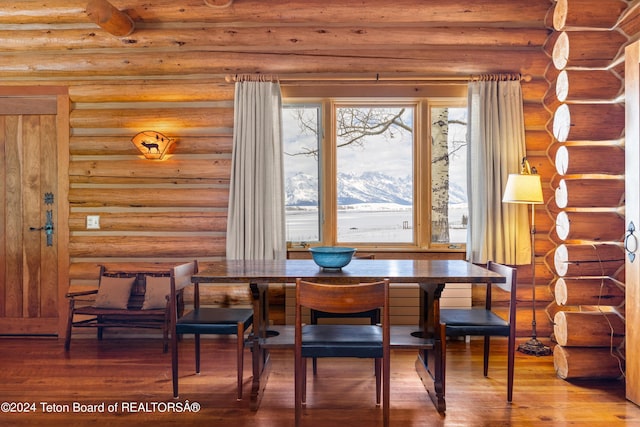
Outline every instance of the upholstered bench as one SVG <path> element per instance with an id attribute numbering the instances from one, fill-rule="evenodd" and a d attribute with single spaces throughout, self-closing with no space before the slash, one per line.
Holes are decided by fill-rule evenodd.
<path id="1" fill-rule="evenodd" d="M 168 351 L 170 321 L 169 301 L 170 285 L 169 272 L 116 272 L 106 271 L 105 266 L 100 266 L 98 289 L 76 292 L 71 292 L 66 295 L 69 301 L 68 320 L 65 341 L 65 350 L 69 350 L 73 328 L 88 327 L 97 328 L 97 338 L 101 341 L 104 327 L 137 328 L 150 328 L 163 330 L 164 353 Z M 178 300 L 178 312 L 180 317 L 184 308 L 183 297 L 180 293 Z"/>

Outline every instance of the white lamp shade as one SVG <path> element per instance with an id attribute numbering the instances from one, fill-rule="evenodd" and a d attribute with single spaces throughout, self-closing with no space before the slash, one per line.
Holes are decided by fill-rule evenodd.
<path id="1" fill-rule="evenodd" d="M 540 175 L 534 174 L 510 174 L 505 188 L 502 201 L 508 203 L 537 204 L 543 204 L 543 198 Z"/>

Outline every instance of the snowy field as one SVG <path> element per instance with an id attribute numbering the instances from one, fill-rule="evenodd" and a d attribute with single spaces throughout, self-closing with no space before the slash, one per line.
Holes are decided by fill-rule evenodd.
<path id="1" fill-rule="evenodd" d="M 342 207 L 338 212 L 338 234 L 340 242 L 360 242 L 364 243 L 373 242 L 385 243 L 392 242 L 410 243 L 413 239 L 413 215 L 411 210 L 394 205 L 358 205 L 357 210 L 354 206 Z M 287 209 L 287 240 L 295 242 L 314 242 L 319 240 L 317 213 L 316 209 Z M 467 211 L 466 205 L 454 205 L 449 209 L 450 227 L 450 239 L 452 243 L 464 243 L 466 239 L 466 229 L 462 225 L 462 217 Z"/>

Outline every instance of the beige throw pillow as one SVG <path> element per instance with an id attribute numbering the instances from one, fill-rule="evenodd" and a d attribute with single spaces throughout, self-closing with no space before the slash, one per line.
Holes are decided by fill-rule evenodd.
<path id="1" fill-rule="evenodd" d="M 165 309 L 167 301 L 166 298 L 170 293 L 170 277 L 145 276 L 146 284 L 145 298 L 143 303 L 142 310 L 155 309 Z"/>
<path id="2" fill-rule="evenodd" d="M 127 309 L 127 307 L 132 287 L 136 278 L 134 277 L 118 277 L 102 276 L 94 305 L 94 307 L 100 308 L 123 309 Z"/>

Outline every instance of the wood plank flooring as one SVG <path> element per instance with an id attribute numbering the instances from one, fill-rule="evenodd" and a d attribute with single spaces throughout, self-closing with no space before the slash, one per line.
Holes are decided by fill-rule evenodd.
<path id="1" fill-rule="evenodd" d="M 162 353 L 161 339 L 105 339 L 101 342 L 88 338 L 73 339 L 70 353 L 65 354 L 61 339 L 0 338 L 0 403 L 15 402 L 12 409 L 24 412 L 7 412 L 4 404 L 0 413 L 0 426 L 155 426 L 247 426 L 268 427 L 293 426 L 293 355 L 291 351 L 274 350 L 272 370 L 260 409 L 256 413 L 248 408 L 251 372 L 251 355 L 247 350 L 245 361 L 245 400 L 235 400 L 235 356 L 232 338 L 204 339 L 202 373 L 194 375 L 193 342 L 186 338 L 180 345 L 180 398 L 172 399 L 171 355 Z M 552 357 L 536 357 L 517 353 L 513 404 L 506 403 L 506 363 L 505 342 L 496 339 L 488 379 L 482 376 L 481 340 L 449 342 L 447 352 L 447 412 L 443 417 L 436 412 L 414 369 L 415 353 L 411 351 L 392 351 L 391 426 L 463 426 L 604 425 L 609 426 L 640 425 L 640 408 L 624 399 L 624 381 L 594 381 L 568 382 L 555 377 Z M 318 377 L 309 376 L 307 406 L 303 419 L 303 426 L 381 427 L 381 408 L 376 408 L 372 360 L 324 359 L 319 361 Z M 196 413 L 169 409 L 172 404 L 188 405 L 191 410 L 195 402 L 201 406 Z"/>

